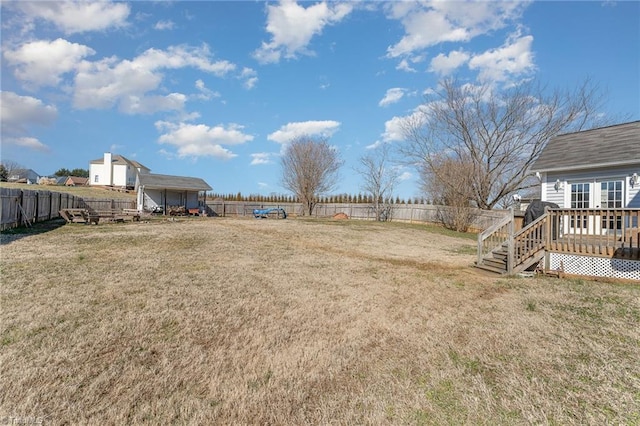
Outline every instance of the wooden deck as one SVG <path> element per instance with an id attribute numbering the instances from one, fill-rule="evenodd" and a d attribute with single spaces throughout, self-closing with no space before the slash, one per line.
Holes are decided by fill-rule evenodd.
<path id="1" fill-rule="evenodd" d="M 640 209 L 549 209 L 544 215 L 515 233 L 513 215 L 504 219 L 478 236 L 478 267 L 499 273 L 508 274 L 520 272 L 536 264 L 548 253 L 553 253 L 635 261 L 640 260 Z"/>

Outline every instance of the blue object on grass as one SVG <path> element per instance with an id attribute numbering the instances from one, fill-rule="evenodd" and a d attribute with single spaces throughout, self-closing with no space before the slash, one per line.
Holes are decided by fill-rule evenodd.
<path id="1" fill-rule="evenodd" d="M 254 209 L 253 212 L 255 218 L 267 218 L 270 213 L 276 212 L 280 215 L 281 214 L 283 219 L 287 219 L 287 215 L 284 209 L 280 208 L 267 208 L 263 209 Z"/>

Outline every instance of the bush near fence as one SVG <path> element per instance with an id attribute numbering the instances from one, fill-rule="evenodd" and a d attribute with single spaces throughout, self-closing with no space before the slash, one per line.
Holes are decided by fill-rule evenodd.
<path id="1" fill-rule="evenodd" d="M 209 215 L 225 217 L 244 216 L 253 217 L 253 209 L 260 209 L 272 207 L 283 208 L 289 217 L 303 216 L 303 205 L 299 203 L 262 203 L 243 201 L 207 201 L 206 205 Z M 390 221 L 426 223 L 439 223 L 439 212 L 448 207 L 426 204 L 393 204 Z M 358 203 L 322 203 L 315 206 L 313 217 L 332 217 L 338 213 L 345 213 L 349 218 L 363 220 L 375 220 L 375 212 L 370 204 Z M 477 232 L 488 228 L 508 214 L 509 210 L 476 210 L 477 215 L 472 224 L 470 230 Z"/>
<path id="2" fill-rule="evenodd" d="M 22 226 L 28 223 L 40 222 L 60 217 L 59 210 L 67 208 L 86 208 L 96 210 L 114 210 L 136 208 L 136 200 L 109 199 L 87 198 L 79 197 L 72 194 L 45 190 L 27 190 L 1 187 L 0 192 L 0 230 L 4 230 Z"/>

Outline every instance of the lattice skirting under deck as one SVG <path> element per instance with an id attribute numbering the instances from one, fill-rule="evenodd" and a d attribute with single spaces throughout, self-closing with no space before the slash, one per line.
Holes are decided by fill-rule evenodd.
<path id="1" fill-rule="evenodd" d="M 634 260 L 604 258 L 555 253 L 549 253 L 549 270 L 561 270 L 568 274 L 581 275 L 599 277 L 609 277 L 633 280 L 640 280 L 640 261 Z"/>

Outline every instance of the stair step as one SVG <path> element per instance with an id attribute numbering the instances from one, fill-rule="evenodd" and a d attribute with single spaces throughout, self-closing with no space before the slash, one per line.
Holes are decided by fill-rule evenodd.
<path id="1" fill-rule="evenodd" d="M 506 265 L 507 263 L 507 258 L 505 257 L 488 256 L 483 259 L 482 258 L 482 263 L 487 263 L 494 264 L 497 266 L 502 265 Z"/>
<path id="2" fill-rule="evenodd" d="M 504 269 L 493 267 L 483 263 L 479 264 L 476 263 L 476 268 L 502 275 L 506 273 L 506 270 Z"/>
<path id="3" fill-rule="evenodd" d="M 491 253 L 493 256 L 493 258 L 506 260 L 508 256 L 508 253 L 505 251 L 495 251 Z"/>

